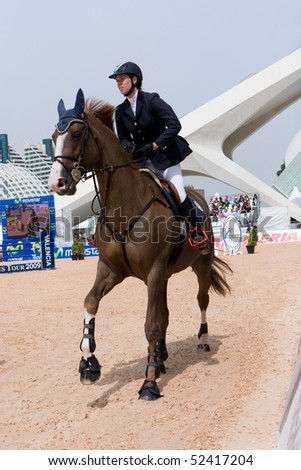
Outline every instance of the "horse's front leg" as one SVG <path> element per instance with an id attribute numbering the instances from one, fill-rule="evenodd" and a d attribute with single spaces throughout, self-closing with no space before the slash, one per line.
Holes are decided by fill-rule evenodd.
<path id="1" fill-rule="evenodd" d="M 156 348 L 157 357 L 157 361 L 159 365 L 159 372 L 164 374 L 166 373 L 165 362 L 168 358 L 168 353 L 166 343 L 166 335 L 169 322 L 169 311 L 167 305 L 167 288 L 168 280 L 164 280 L 164 287 L 162 299 L 162 310 L 160 316 L 160 336 Z"/>
<path id="2" fill-rule="evenodd" d="M 80 377 L 81 383 L 86 385 L 91 384 L 99 380 L 101 373 L 101 367 L 97 359 L 94 354 L 93 354 L 96 348 L 95 335 L 95 314 L 91 314 L 85 308 L 84 315 L 84 319 L 83 336 L 80 344 L 80 348 L 83 354 L 80 361 L 79 368 Z"/>
<path id="3" fill-rule="evenodd" d="M 155 400 L 161 397 L 160 391 L 155 380 L 160 377 L 160 372 L 165 372 L 164 362 L 168 356 L 166 345 L 166 332 L 168 324 L 168 320 L 169 314 L 167 306 L 167 298 L 166 294 L 167 286 L 167 281 L 154 281 L 148 282 L 148 302 L 146 319 L 145 324 L 145 333 L 148 344 L 148 354 L 146 372 L 146 378 L 139 392 L 139 398 L 146 400 Z"/>
<path id="4" fill-rule="evenodd" d="M 83 354 L 79 366 L 80 379 L 83 384 L 91 384 L 99 380 L 101 372 L 101 367 L 97 359 L 94 354 L 96 348 L 95 333 L 95 318 L 101 298 L 111 291 L 114 286 L 121 282 L 124 278 L 117 276 L 103 263 L 99 260 L 97 270 L 97 275 L 94 284 L 92 288 L 86 297 L 84 303 L 84 315 L 83 336 L 80 344 L 80 348 Z"/>

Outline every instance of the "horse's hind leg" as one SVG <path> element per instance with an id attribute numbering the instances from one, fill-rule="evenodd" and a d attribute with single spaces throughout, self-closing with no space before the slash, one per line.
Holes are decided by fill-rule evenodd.
<path id="1" fill-rule="evenodd" d="M 193 270 L 197 276 L 198 282 L 198 293 L 197 297 L 198 303 L 200 309 L 201 317 L 201 322 L 198 334 L 199 344 L 198 342 L 198 347 L 209 351 L 210 349 L 208 342 L 208 335 L 207 314 L 207 310 L 209 303 L 209 290 L 211 286 L 211 277 L 207 266 L 204 266 L 202 258 L 196 262 L 193 266 Z"/>
<path id="2" fill-rule="evenodd" d="M 79 365 L 80 379 L 83 384 L 90 384 L 96 382 L 100 377 L 100 371 L 101 367 L 94 354 L 96 348 L 95 335 L 95 318 L 101 298 L 113 289 L 113 287 L 122 281 L 123 277 L 116 276 L 105 264 L 100 261 L 99 260 L 97 268 L 97 275 L 94 284 L 92 288 L 86 297 L 84 303 L 84 317 L 83 336 L 81 341 L 80 348 L 83 354 Z"/>
<path id="3" fill-rule="evenodd" d="M 148 302 L 146 319 L 145 324 L 145 333 L 148 344 L 148 354 L 147 365 L 145 374 L 146 378 L 139 392 L 139 398 L 146 400 L 156 400 L 161 396 L 156 381 L 161 372 L 165 372 L 164 362 L 168 356 L 166 345 L 166 333 L 168 325 L 168 320 L 169 314 L 167 306 L 167 297 L 166 293 L 167 287 L 167 281 L 157 281 L 153 280 L 148 282 Z"/>

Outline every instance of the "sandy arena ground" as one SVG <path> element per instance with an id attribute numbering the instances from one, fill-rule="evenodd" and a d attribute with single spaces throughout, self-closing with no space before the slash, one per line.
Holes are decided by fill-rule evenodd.
<path id="1" fill-rule="evenodd" d="M 101 301 L 96 324 L 97 356 L 103 367 L 101 380 L 95 385 L 85 386 L 80 383 L 77 369 L 80 357 L 79 345 L 82 332 L 82 311 L 83 299 L 94 281 L 97 258 L 88 258 L 84 261 L 58 260 L 54 271 L 6 274 L 0 277 L 1 292 L 0 423 L 0 449 L 151 449 L 274 449 L 278 447 L 280 422 L 297 352 L 301 329 L 300 289 L 301 267 L 301 243 L 258 245 L 254 255 L 243 254 L 226 258 L 235 272 L 229 279 L 233 294 L 224 298 L 212 293 L 208 316 L 211 352 L 196 351 L 198 329 L 200 320 L 196 299 L 197 284 L 195 276 L 189 269 L 171 278 L 169 285 L 170 324 L 167 337 L 169 354 L 167 373 L 157 381 L 164 397 L 154 403 L 138 400 L 138 391 L 144 379 L 147 345 L 144 336 L 144 321 L 146 305 L 146 288 L 139 280 L 128 278 Z"/>

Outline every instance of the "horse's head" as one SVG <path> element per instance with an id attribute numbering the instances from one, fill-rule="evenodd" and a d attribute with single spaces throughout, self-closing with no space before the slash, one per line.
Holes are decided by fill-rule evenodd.
<path id="1" fill-rule="evenodd" d="M 79 89 L 76 97 L 76 101 L 73 109 L 66 110 L 63 100 L 61 99 L 58 104 L 59 120 L 52 138 L 55 146 L 55 156 L 48 182 L 50 188 L 60 195 L 73 195 L 76 191 L 76 186 L 82 177 L 86 175 L 87 171 L 91 170 L 91 161 L 96 158 L 99 151 L 96 142 L 89 129 L 87 118 L 85 111 L 85 100 L 83 92 Z M 89 155 L 88 160 L 85 155 Z"/>

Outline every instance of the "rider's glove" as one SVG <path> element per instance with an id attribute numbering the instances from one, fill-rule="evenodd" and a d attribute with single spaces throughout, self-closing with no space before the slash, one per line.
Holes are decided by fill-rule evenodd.
<path id="1" fill-rule="evenodd" d="M 153 152 L 153 143 L 148 143 L 150 144 L 145 144 L 144 146 L 139 149 L 144 156 L 151 156 Z"/>

